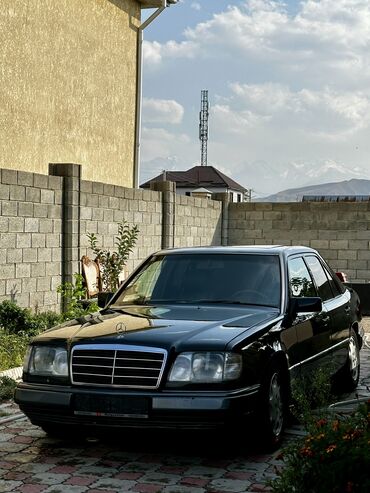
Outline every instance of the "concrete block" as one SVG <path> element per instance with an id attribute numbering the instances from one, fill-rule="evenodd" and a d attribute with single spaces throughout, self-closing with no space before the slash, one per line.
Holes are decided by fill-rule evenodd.
<path id="1" fill-rule="evenodd" d="M 27 202 L 18 202 L 18 215 L 22 217 L 33 217 L 34 213 L 34 207 L 33 203 Z"/>
<path id="2" fill-rule="evenodd" d="M 125 194 L 125 188 L 121 186 L 114 186 L 114 197 L 120 198 L 124 198 Z"/>
<path id="3" fill-rule="evenodd" d="M 0 233 L 4 232 L 8 232 L 9 230 L 9 218 L 7 217 L 0 216 Z"/>
<path id="4" fill-rule="evenodd" d="M 16 185 L 10 185 L 10 200 L 20 201 L 24 201 L 26 195 L 25 188 L 24 186 Z"/>
<path id="5" fill-rule="evenodd" d="M 39 221 L 39 232 L 42 233 L 52 233 L 53 229 L 53 221 L 52 219 L 42 218 Z"/>
<path id="6" fill-rule="evenodd" d="M 99 207 L 99 195 L 95 194 L 87 194 L 86 197 L 86 205 L 90 207 Z"/>
<path id="7" fill-rule="evenodd" d="M 113 210 L 107 209 L 105 209 L 104 212 L 103 217 L 105 222 L 113 222 L 114 218 L 114 214 Z"/>
<path id="8" fill-rule="evenodd" d="M 31 233 L 20 233 L 16 235 L 16 248 L 30 248 L 31 246 Z"/>
<path id="9" fill-rule="evenodd" d="M 37 256 L 38 262 L 51 262 L 52 258 L 52 252 L 51 248 L 37 248 Z"/>
<path id="10" fill-rule="evenodd" d="M 4 296 L 6 292 L 6 282 L 5 280 L 1 280 L 0 283 L 0 296 Z"/>
<path id="11" fill-rule="evenodd" d="M 81 192 L 88 194 L 94 193 L 93 192 L 93 182 L 84 180 L 81 180 L 80 184 L 80 188 Z"/>
<path id="12" fill-rule="evenodd" d="M 23 263 L 21 263 L 16 265 L 16 278 L 29 278 L 31 275 L 31 264 Z"/>
<path id="13" fill-rule="evenodd" d="M 15 266 L 14 264 L 10 264 L 6 265 L 6 264 L 2 266 L 0 270 L 0 279 L 3 280 L 13 280 L 15 277 Z"/>
<path id="14" fill-rule="evenodd" d="M 40 224 L 40 220 L 36 218 L 25 218 L 24 226 L 24 230 L 26 233 L 29 232 L 38 232 L 39 230 Z"/>
<path id="15" fill-rule="evenodd" d="M 8 249 L 6 252 L 6 263 L 10 264 L 11 263 L 18 263 L 22 262 L 23 257 L 21 249 Z"/>
<path id="16" fill-rule="evenodd" d="M 31 263 L 35 263 L 38 261 L 37 256 L 37 248 L 24 248 L 23 251 L 23 262 Z"/>
<path id="17" fill-rule="evenodd" d="M 41 277 L 45 277 L 46 273 L 45 267 L 45 263 L 41 263 L 37 262 L 39 263 L 31 264 L 31 277 L 34 278 Z"/>
<path id="18" fill-rule="evenodd" d="M 103 209 L 95 208 L 93 208 L 92 211 L 92 215 L 91 219 L 94 221 L 103 221 L 104 219 L 104 213 Z"/>
<path id="19" fill-rule="evenodd" d="M 17 183 L 17 172 L 16 170 L 2 169 L 2 183 L 12 185 L 16 185 Z"/>
<path id="20" fill-rule="evenodd" d="M 102 183 L 97 182 L 93 182 L 92 185 L 92 193 L 98 194 L 100 195 L 104 194 L 104 184 Z"/>
<path id="21" fill-rule="evenodd" d="M 48 215 L 48 211 L 49 207 L 57 207 L 55 206 L 49 206 L 45 204 L 34 203 L 34 216 L 35 218 L 42 217 L 47 217 Z"/>
<path id="22" fill-rule="evenodd" d="M 333 249 L 344 250 L 348 249 L 349 248 L 349 244 L 348 240 L 330 240 L 329 243 L 329 247 Z"/>
<path id="23" fill-rule="evenodd" d="M 10 217 L 9 220 L 9 232 L 12 233 L 22 233 L 24 230 L 24 219 L 21 217 Z"/>
<path id="24" fill-rule="evenodd" d="M 62 253 L 61 248 L 52 248 L 52 261 L 55 262 L 61 262 L 62 258 Z"/>
<path id="25" fill-rule="evenodd" d="M 57 276 L 61 276 L 61 263 L 57 262 L 46 262 L 45 265 L 46 276 L 52 277 Z"/>
<path id="26" fill-rule="evenodd" d="M 31 278 L 26 278 L 22 279 L 22 293 L 31 293 L 35 292 L 37 288 L 37 284 L 36 279 L 29 277 Z"/>
<path id="27" fill-rule="evenodd" d="M 26 187 L 26 196 L 25 200 L 29 202 L 38 203 L 41 201 L 41 190 L 37 188 L 31 187 Z"/>
<path id="28" fill-rule="evenodd" d="M 35 292 L 29 294 L 29 306 L 34 307 L 40 307 L 44 306 L 44 293 L 42 292 Z"/>
<path id="29" fill-rule="evenodd" d="M 46 204 L 54 204 L 55 192 L 52 190 L 41 189 L 41 203 Z"/>
<path id="30" fill-rule="evenodd" d="M 42 206 L 46 207 L 46 215 L 40 216 L 43 217 L 48 217 L 52 219 L 61 219 L 62 215 L 62 207 L 59 205 L 47 205 L 42 204 Z"/>
<path id="31" fill-rule="evenodd" d="M 53 233 L 61 233 L 62 229 L 62 223 L 61 219 L 60 219 L 56 218 L 58 219 L 53 219 Z"/>
<path id="32" fill-rule="evenodd" d="M 61 235 L 58 233 L 51 233 L 46 236 L 46 247 L 49 248 L 57 248 L 61 246 Z"/>
<path id="33" fill-rule="evenodd" d="M 61 191 L 63 186 L 63 178 L 59 176 L 48 175 L 48 188 L 53 190 L 56 191 L 56 190 Z"/>
<path id="34" fill-rule="evenodd" d="M 109 208 L 109 197 L 103 195 L 99 195 L 99 207 L 101 208 L 105 208 L 105 209 Z"/>
<path id="35" fill-rule="evenodd" d="M 16 234 L 14 233 L 0 233 L 0 249 L 2 249 L 15 248 L 16 244 Z"/>
<path id="36" fill-rule="evenodd" d="M 80 212 L 80 219 L 83 220 L 91 220 L 92 218 L 92 208 L 90 207 L 81 207 Z"/>
<path id="37" fill-rule="evenodd" d="M 338 253 L 338 259 L 356 260 L 357 258 L 357 251 L 355 250 L 339 250 Z"/>
<path id="38" fill-rule="evenodd" d="M 17 176 L 17 181 L 18 185 L 29 186 L 33 187 L 34 175 L 32 172 L 18 171 Z"/>
<path id="39" fill-rule="evenodd" d="M 42 233 L 32 233 L 31 244 L 32 248 L 44 248 L 46 245 L 46 235 Z"/>
<path id="40" fill-rule="evenodd" d="M 34 174 L 34 187 L 42 189 L 47 189 L 48 187 L 48 175 L 38 174 Z"/>
<path id="41" fill-rule="evenodd" d="M 10 186 L 2 183 L 0 183 L 0 200 L 9 200 L 10 196 Z"/>
<path id="42" fill-rule="evenodd" d="M 17 208 L 17 202 L 15 201 L 3 201 L 2 204 L 2 215 L 5 216 L 10 216 L 14 217 L 17 216 L 18 213 Z"/>

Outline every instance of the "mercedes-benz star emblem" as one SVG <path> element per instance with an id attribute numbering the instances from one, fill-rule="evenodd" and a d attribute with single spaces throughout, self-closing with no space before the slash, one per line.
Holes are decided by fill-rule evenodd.
<path id="1" fill-rule="evenodd" d="M 116 332 L 121 335 L 125 333 L 127 330 L 127 328 L 125 324 L 121 322 L 116 325 Z"/>

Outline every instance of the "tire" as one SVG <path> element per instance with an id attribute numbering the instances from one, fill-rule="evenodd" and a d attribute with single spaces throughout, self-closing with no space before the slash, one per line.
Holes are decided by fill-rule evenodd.
<path id="1" fill-rule="evenodd" d="M 281 443 L 287 416 L 287 385 L 282 370 L 278 367 L 272 367 L 265 376 L 261 385 L 259 415 L 260 435 L 262 439 L 264 447 L 270 449 L 276 449 Z"/>
<path id="2" fill-rule="evenodd" d="M 340 391 L 345 392 L 350 392 L 357 388 L 360 374 L 360 352 L 358 338 L 354 330 L 351 329 L 349 340 L 348 351 L 347 359 L 344 367 L 338 374 L 337 382 L 339 387 Z"/>

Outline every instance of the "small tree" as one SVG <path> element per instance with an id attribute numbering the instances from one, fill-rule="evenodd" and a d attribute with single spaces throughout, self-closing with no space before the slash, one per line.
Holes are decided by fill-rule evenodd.
<path id="1" fill-rule="evenodd" d="M 112 252 L 103 249 L 98 246 L 97 238 L 94 233 L 87 233 L 90 247 L 97 259 L 101 268 L 101 274 L 103 289 L 106 291 L 115 292 L 119 286 L 119 277 L 137 241 L 139 230 L 137 225 L 129 226 L 126 221 L 122 221 L 119 225 L 115 243 L 117 250 Z"/>

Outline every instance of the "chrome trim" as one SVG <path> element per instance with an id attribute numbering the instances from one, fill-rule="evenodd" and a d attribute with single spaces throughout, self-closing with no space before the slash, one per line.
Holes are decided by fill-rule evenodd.
<path id="1" fill-rule="evenodd" d="M 165 389 L 165 394 L 163 394 L 163 398 L 168 394 L 174 395 L 177 394 L 180 396 L 188 395 L 186 394 L 197 396 L 218 397 L 226 395 L 231 398 L 235 398 L 240 395 L 247 394 L 251 394 L 257 392 L 260 388 L 260 384 L 255 384 L 244 388 L 233 390 L 208 391 L 204 390 L 194 390 L 172 389 Z"/>
<path id="2" fill-rule="evenodd" d="M 161 348 L 150 347 L 146 346 L 136 346 L 116 344 L 77 344 L 72 348 L 69 366 L 72 385 L 88 387 L 92 387 L 146 389 L 154 390 L 158 388 L 161 382 L 167 359 L 167 351 Z M 138 376 L 131 376 L 125 377 L 115 376 L 113 371 L 116 367 L 117 356 L 117 351 L 144 352 L 159 354 L 163 356 L 161 363 L 161 366 L 158 377 L 142 377 L 146 379 L 156 379 L 157 383 L 155 386 L 151 385 L 123 385 L 113 384 L 114 378 L 141 378 Z M 76 382 L 74 379 L 74 375 L 84 375 L 108 377 L 111 375 L 107 375 L 73 372 L 73 355 L 76 350 L 99 350 L 114 351 L 113 361 L 112 366 L 106 366 L 102 365 L 101 368 L 112 368 L 112 378 L 110 384 Z M 133 361 L 143 361 L 142 357 L 137 359 L 132 358 Z M 97 359 L 104 359 L 104 355 L 96 358 Z M 158 361 L 149 359 L 145 361 Z M 96 365 L 84 365 L 87 367 Z M 147 370 L 151 370 L 151 368 L 144 368 Z M 89 356 L 80 356 L 83 358 Z M 126 367 L 118 367 L 125 369 Z"/>
<path id="3" fill-rule="evenodd" d="M 349 341 L 349 337 L 345 339 L 344 339 L 340 342 L 323 351 L 312 356 L 296 364 L 289 367 L 289 371 L 297 367 L 306 363 L 314 360 L 321 357 L 321 356 L 333 351 L 336 348 L 344 344 Z"/>

